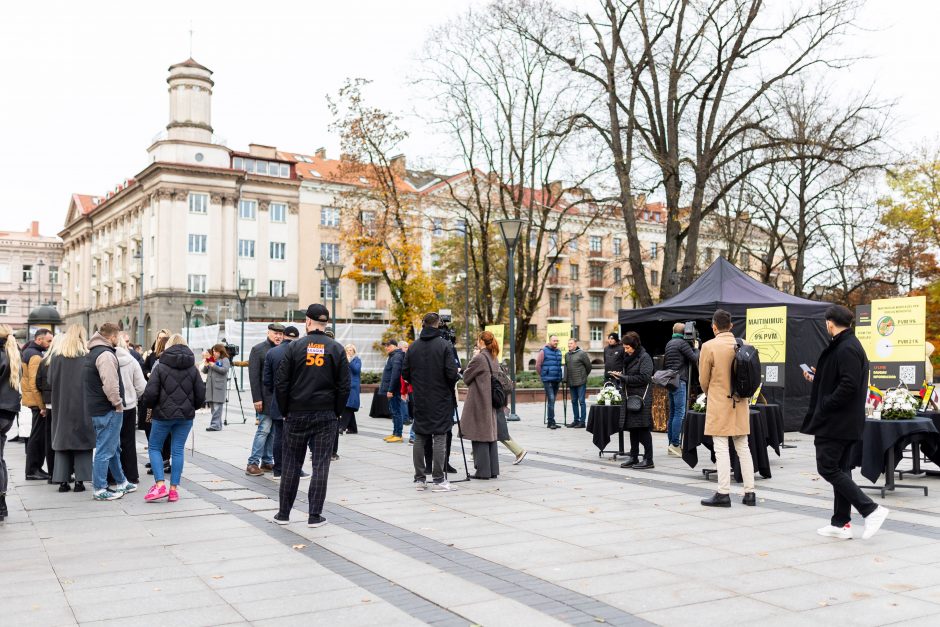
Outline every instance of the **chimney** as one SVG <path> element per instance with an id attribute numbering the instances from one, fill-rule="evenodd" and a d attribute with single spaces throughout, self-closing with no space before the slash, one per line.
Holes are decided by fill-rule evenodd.
<path id="1" fill-rule="evenodd" d="M 326 151 L 325 147 L 321 147 L 316 149 L 315 153 L 314 153 L 316 158 L 324 160 L 327 158 Z"/>
<path id="2" fill-rule="evenodd" d="M 392 168 L 399 168 L 403 172 L 406 168 L 406 158 L 404 154 L 399 154 L 394 156 L 390 160 L 390 164 Z"/>
<path id="3" fill-rule="evenodd" d="M 251 143 L 249 145 L 249 155 L 262 158 L 277 159 L 277 151 L 275 147 Z"/>
<path id="4" fill-rule="evenodd" d="M 39 237 L 39 221 L 33 220 L 29 225 L 29 234 L 33 237 Z"/>

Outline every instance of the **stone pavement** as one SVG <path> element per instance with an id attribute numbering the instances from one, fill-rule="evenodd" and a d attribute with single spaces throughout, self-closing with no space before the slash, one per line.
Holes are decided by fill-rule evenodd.
<path id="1" fill-rule="evenodd" d="M 383 443 L 391 422 L 359 415 L 360 434 L 340 437 L 340 460 L 332 465 L 326 514 L 331 524 L 315 529 L 306 528 L 305 495 L 299 496 L 293 524 L 282 528 L 268 522 L 276 508 L 277 482 L 243 474 L 254 423 L 243 424 L 236 407 L 229 408 L 230 424 L 220 433 L 205 433 L 209 414 L 200 411 L 194 430 L 194 452 L 188 447 L 180 502 L 144 504 L 142 490 L 113 503 L 94 503 L 89 492 L 59 494 L 55 486 L 22 480 L 23 446 L 7 443 L 7 459 L 12 475 L 7 522 L 0 524 L 0 605 L 4 625 L 296 625 L 322 624 L 371 625 L 737 624 L 760 621 L 761 625 L 937 625 L 940 614 L 940 481 L 906 477 L 905 483 L 925 483 L 933 492 L 904 491 L 886 496 L 893 515 L 873 540 L 838 541 L 817 536 L 814 529 L 828 522 L 831 495 L 827 484 L 815 475 L 811 440 L 788 433 L 793 448 L 772 457 L 774 478 L 758 481 L 758 506 L 714 510 L 698 505 L 715 487 L 678 458 L 666 457 L 664 435 L 654 434 L 656 470 L 631 472 L 599 457 L 585 430 L 544 430 L 541 405 L 519 405 L 523 421 L 509 424 L 513 437 L 530 451 L 525 463 L 513 467 L 510 453 L 501 449 L 499 480 L 459 483 L 453 493 L 415 492 L 408 445 Z M 463 470 L 458 439 L 450 461 Z"/>

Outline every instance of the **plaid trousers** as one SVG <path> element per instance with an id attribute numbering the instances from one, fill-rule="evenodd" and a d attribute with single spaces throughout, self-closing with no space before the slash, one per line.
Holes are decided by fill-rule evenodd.
<path id="1" fill-rule="evenodd" d="M 312 469 L 308 494 L 309 516 L 321 515 L 326 495 L 331 456 L 338 427 L 338 417 L 330 410 L 292 414 L 284 419 L 283 425 L 281 458 L 282 473 L 279 491 L 279 512 L 282 517 L 288 517 L 293 507 L 300 481 L 300 473 L 309 443 L 311 451 Z"/>

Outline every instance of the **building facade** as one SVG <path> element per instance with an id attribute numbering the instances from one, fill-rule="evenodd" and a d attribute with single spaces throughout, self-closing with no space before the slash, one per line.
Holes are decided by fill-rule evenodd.
<path id="1" fill-rule="evenodd" d="M 42 304 L 58 305 L 61 297 L 61 270 L 63 250 L 62 242 L 56 236 L 41 236 L 38 222 L 33 221 L 27 231 L 0 231 L 0 323 L 16 328 L 25 327 L 30 310 Z"/>

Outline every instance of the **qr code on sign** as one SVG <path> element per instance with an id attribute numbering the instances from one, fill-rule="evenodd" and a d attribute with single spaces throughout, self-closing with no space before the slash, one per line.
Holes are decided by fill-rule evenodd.
<path id="1" fill-rule="evenodd" d="M 916 367 L 912 365 L 899 366 L 899 378 L 901 382 L 907 385 L 916 385 Z"/>
<path id="2" fill-rule="evenodd" d="M 779 379 L 778 366 L 767 366 L 765 374 L 765 383 L 777 383 Z"/>

